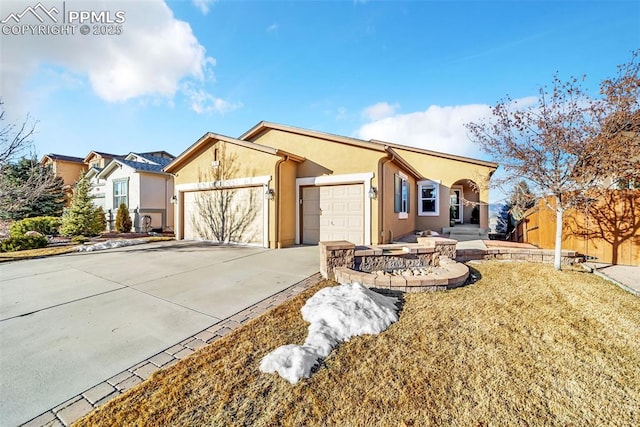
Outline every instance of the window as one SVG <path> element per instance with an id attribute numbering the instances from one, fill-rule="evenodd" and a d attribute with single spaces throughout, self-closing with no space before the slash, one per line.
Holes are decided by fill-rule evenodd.
<path id="1" fill-rule="evenodd" d="M 124 203 L 128 208 L 128 179 L 118 180 L 113 182 L 113 199 L 114 201 L 113 205 L 116 210 L 120 205 Z"/>
<path id="2" fill-rule="evenodd" d="M 399 218 L 404 219 L 408 218 L 408 214 L 410 210 L 410 193 L 409 186 L 408 177 L 400 173 L 394 176 L 394 212 L 399 213 Z"/>
<path id="3" fill-rule="evenodd" d="M 418 184 L 418 216 L 439 216 L 439 183 L 435 181 L 420 181 Z"/>

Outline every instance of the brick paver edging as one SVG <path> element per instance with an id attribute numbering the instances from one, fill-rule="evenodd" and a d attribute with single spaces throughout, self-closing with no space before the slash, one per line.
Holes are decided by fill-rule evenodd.
<path id="1" fill-rule="evenodd" d="M 316 284 L 323 279 L 319 272 L 266 299 L 223 320 L 139 363 L 51 409 L 22 425 L 24 427 L 41 427 L 68 426 L 81 417 L 150 377 L 156 371 L 171 366 L 201 348 L 215 341 L 237 328 L 267 311 L 283 303 Z"/>

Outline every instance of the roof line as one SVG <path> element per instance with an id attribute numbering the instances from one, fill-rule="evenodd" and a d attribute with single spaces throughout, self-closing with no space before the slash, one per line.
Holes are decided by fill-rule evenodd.
<path id="1" fill-rule="evenodd" d="M 423 175 L 412 166 L 401 156 L 392 148 L 387 146 L 385 148 L 388 154 L 392 157 L 392 161 L 397 163 L 411 173 L 413 176 L 419 180 L 425 179 Z"/>
<path id="2" fill-rule="evenodd" d="M 139 169 L 131 166 L 126 163 L 121 159 L 117 158 L 113 158 L 104 168 L 97 173 L 97 177 L 106 179 L 106 176 L 115 166 L 117 164 L 121 166 L 125 166 L 131 169 L 137 173 L 143 173 L 160 174 L 167 175 L 162 169 L 157 171 L 145 169 Z M 135 163 L 141 163 L 140 161 Z"/>
<path id="3" fill-rule="evenodd" d="M 40 162 L 44 161 L 45 158 L 49 158 L 53 160 L 57 160 L 62 161 L 73 163 L 81 163 L 85 164 L 83 158 L 72 156 L 57 154 L 53 153 L 49 153 L 44 155 L 43 154 L 42 160 L 41 158 Z"/>
<path id="4" fill-rule="evenodd" d="M 346 144 L 383 152 L 385 151 L 385 145 L 374 141 L 367 141 L 360 139 L 333 134 L 285 125 L 266 121 L 261 121 L 238 138 L 242 140 L 247 140 L 256 136 L 264 130 L 267 129 L 274 129 L 296 134 L 313 137 Z"/>
<path id="5" fill-rule="evenodd" d="M 324 132 L 305 129 L 266 121 L 262 121 L 240 136 L 239 139 L 246 140 L 254 137 L 267 129 L 274 129 L 297 134 L 314 137 L 327 140 L 380 151 L 386 151 L 386 147 L 391 147 L 395 149 L 401 149 L 453 160 L 463 161 L 469 163 L 495 168 L 499 166 L 497 163 L 456 155 L 435 151 L 394 143 L 373 139 L 368 140 L 368 141 L 356 138 L 342 136 Z"/>
<path id="6" fill-rule="evenodd" d="M 209 140 L 215 140 L 224 142 L 273 155 L 280 157 L 287 158 L 297 162 L 303 162 L 305 158 L 289 152 L 264 145 L 254 143 L 254 142 L 242 140 L 211 132 L 205 134 L 168 164 L 164 168 L 163 170 L 169 173 L 182 163 L 190 154 L 199 149 Z"/>
<path id="7" fill-rule="evenodd" d="M 372 142 L 384 144 L 395 149 L 401 149 L 434 156 L 449 159 L 456 160 L 479 165 L 495 168 L 499 167 L 498 163 L 482 160 L 464 156 L 457 155 L 446 153 L 410 146 L 394 143 L 387 142 L 379 140 L 371 140 Z"/>

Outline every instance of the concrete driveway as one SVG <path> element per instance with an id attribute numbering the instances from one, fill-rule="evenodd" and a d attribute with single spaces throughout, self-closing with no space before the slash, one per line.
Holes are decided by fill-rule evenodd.
<path id="1" fill-rule="evenodd" d="M 300 247 L 278 250 L 256 248 L 216 246 L 197 242 L 157 242 L 119 249 L 0 264 L 0 425 L 14 426 L 23 423 L 108 378 L 186 338 L 306 278 L 319 270 L 318 247 Z"/>

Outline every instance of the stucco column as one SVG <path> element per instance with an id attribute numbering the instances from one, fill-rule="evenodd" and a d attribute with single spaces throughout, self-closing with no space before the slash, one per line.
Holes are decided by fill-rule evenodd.
<path id="1" fill-rule="evenodd" d="M 480 223 L 480 228 L 489 228 L 488 204 L 484 204 L 480 205 L 479 211 L 480 215 L 479 221 Z"/>
<path id="2" fill-rule="evenodd" d="M 488 189 L 480 189 L 480 202 L 479 215 L 480 213 L 479 222 L 480 228 L 489 229 L 489 208 L 488 203 L 489 197 L 489 193 Z"/>

